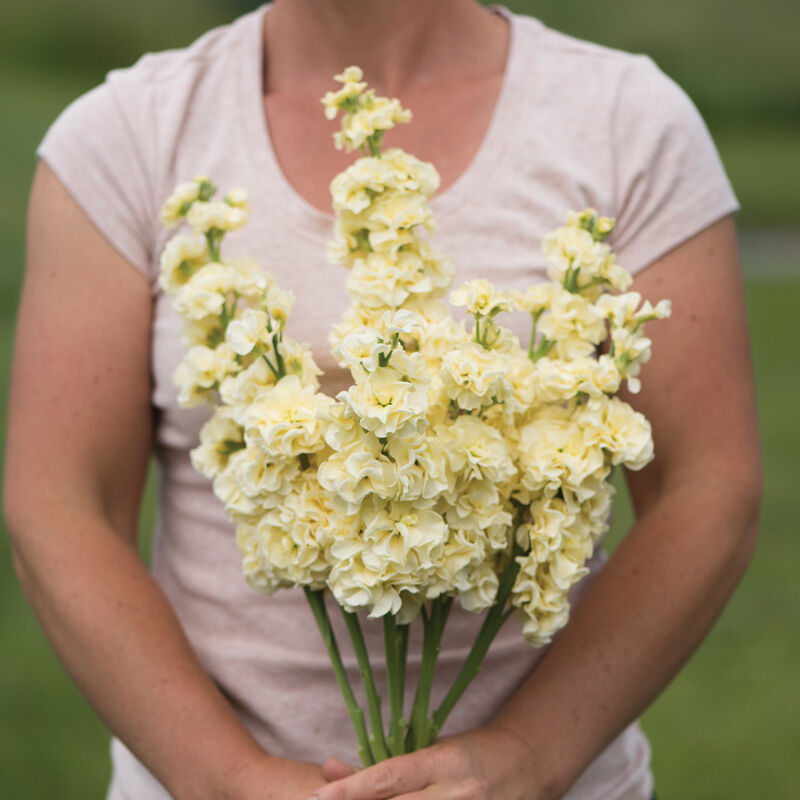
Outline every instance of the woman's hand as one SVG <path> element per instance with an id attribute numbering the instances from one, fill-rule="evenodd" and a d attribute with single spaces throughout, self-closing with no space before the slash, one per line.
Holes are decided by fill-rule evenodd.
<path id="1" fill-rule="evenodd" d="M 358 772 L 332 759 L 323 765 L 323 774 L 331 783 L 318 789 L 311 797 L 322 800 L 537 800 L 541 796 L 536 787 L 536 771 L 526 742 L 511 730 L 497 726 L 489 726 L 462 735 L 450 737 L 433 746 L 411 754 L 395 757 Z"/>

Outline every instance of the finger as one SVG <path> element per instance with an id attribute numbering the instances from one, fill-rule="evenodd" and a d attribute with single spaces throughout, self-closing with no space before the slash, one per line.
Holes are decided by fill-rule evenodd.
<path id="1" fill-rule="evenodd" d="M 429 755 L 420 753 L 415 753 L 389 759 L 320 788 L 313 796 L 314 800 L 389 800 L 402 794 L 422 789 L 428 785 L 431 768 Z"/>
<path id="2" fill-rule="evenodd" d="M 330 782 L 336 781 L 354 774 L 359 770 L 351 765 L 334 758 L 330 758 L 323 763 L 322 767 L 323 777 Z"/>
<path id="3" fill-rule="evenodd" d="M 452 780 L 434 784 L 421 790 L 400 795 L 391 800 L 485 800 L 489 797 L 486 783 L 476 778 L 469 778 L 461 780 Z"/>

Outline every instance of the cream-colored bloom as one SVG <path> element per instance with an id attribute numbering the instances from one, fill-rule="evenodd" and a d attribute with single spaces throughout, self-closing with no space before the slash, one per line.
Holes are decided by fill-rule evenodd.
<path id="1" fill-rule="evenodd" d="M 523 636 L 534 646 L 546 645 L 555 633 L 566 623 L 569 611 L 568 591 L 589 572 L 585 565 L 593 550 L 591 532 L 583 515 L 571 513 L 557 498 L 533 508 L 534 523 L 524 527 L 520 533 L 534 537 L 529 554 L 517 558 L 520 568 L 511 596 L 511 603 L 522 611 Z M 546 536 L 546 546 L 536 546 L 537 537 Z"/>
<path id="2" fill-rule="evenodd" d="M 212 400 L 211 393 L 227 376 L 236 370 L 235 353 L 226 342 L 215 348 L 197 346 L 190 349 L 176 370 L 174 378 L 179 389 L 178 400 L 179 404 L 185 407 L 192 407 Z"/>
<path id="3" fill-rule="evenodd" d="M 206 241 L 199 237 L 179 234 L 171 238 L 165 246 L 160 258 L 159 286 L 167 293 L 174 294 L 200 268 L 208 262 L 208 253 Z"/>
<path id="4" fill-rule="evenodd" d="M 590 232 L 580 227 L 570 225 L 561 227 L 543 238 L 543 252 L 550 265 L 548 269 L 548 277 L 571 291 L 589 290 L 588 295 L 592 300 L 600 295 L 602 283 L 616 289 L 625 289 L 630 285 L 631 277 L 629 273 L 617 265 L 608 245 L 595 239 Z"/>
<path id="5" fill-rule="evenodd" d="M 300 471 L 299 459 L 288 457 L 269 458 L 260 447 L 250 445 L 238 450 L 229 463 L 229 472 L 239 491 L 247 498 L 257 503 L 262 513 L 268 510 L 279 506 L 286 502 L 286 495 L 293 490 L 292 482 Z"/>
<path id="6" fill-rule="evenodd" d="M 382 153 L 381 159 L 389 165 L 395 175 L 401 176 L 396 186 L 392 187 L 412 192 L 418 192 L 428 198 L 434 195 L 440 185 L 440 176 L 434 165 L 428 162 L 423 161 L 399 148 L 390 148 Z"/>
<path id="7" fill-rule="evenodd" d="M 320 484 L 329 492 L 336 507 L 348 514 L 358 513 L 365 498 L 374 495 L 384 499 L 392 499 L 395 494 L 395 472 L 391 463 L 386 459 L 381 457 L 381 447 L 376 438 L 367 432 L 361 431 L 361 440 L 345 446 L 340 450 L 330 455 L 319 467 L 318 471 Z"/>
<path id="8" fill-rule="evenodd" d="M 328 336 L 328 340 L 331 351 L 335 354 L 340 343 L 349 335 L 358 331 L 363 328 L 371 328 L 377 330 L 380 324 L 381 310 L 376 310 L 360 305 L 351 305 L 344 313 L 340 322 L 333 325 Z M 348 363 L 340 361 L 340 366 L 347 367 Z"/>
<path id="9" fill-rule="evenodd" d="M 249 192 L 244 188 L 233 188 L 225 195 L 225 202 L 231 206 L 249 212 L 251 209 L 249 201 Z"/>
<path id="10" fill-rule="evenodd" d="M 555 349 L 560 358 L 570 360 L 591 355 L 597 346 L 605 339 L 606 333 L 605 318 L 584 296 L 563 290 L 554 292 L 550 305 L 549 313 L 544 314 L 538 325 L 539 332 L 549 340 L 556 342 Z"/>
<path id="11" fill-rule="evenodd" d="M 653 445 L 651 427 L 644 415 L 636 411 L 628 404 L 616 397 L 601 396 L 592 399 L 578 410 L 576 421 L 583 429 L 585 442 L 604 448 L 610 455 L 612 464 L 623 464 L 630 469 L 639 470 L 648 464 L 653 458 Z"/>
<path id="12" fill-rule="evenodd" d="M 349 368 L 356 381 L 362 381 L 378 368 L 380 359 L 389 353 L 390 347 L 383 339 L 379 331 L 374 328 L 364 327 L 358 329 L 347 335 L 339 342 L 334 351 L 334 355 L 340 364 Z"/>
<path id="13" fill-rule="evenodd" d="M 409 336 L 419 331 L 422 321 L 420 317 L 414 312 L 408 309 L 398 309 L 385 312 L 382 319 L 382 326 L 388 338 L 404 335 Z"/>
<path id="14" fill-rule="evenodd" d="M 416 265 L 408 258 L 402 258 L 403 253 L 399 253 L 396 257 L 389 257 L 385 254 L 370 252 L 365 257 L 356 259 L 347 277 L 346 286 L 352 298 L 360 304 L 379 310 L 388 307 L 396 307 L 402 304 L 419 283 L 420 276 L 416 269 Z"/>
<path id="15" fill-rule="evenodd" d="M 507 533 L 513 521 L 512 513 L 499 491 L 497 486 L 488 481 L 474 480 L 466 483 L 447 506 L 443 506 L 445 519 L 452 529 L 469 530 L 486 536 L 488 540 L 499 541 L 503 547 L 507 540 Z"/>
<path id="16" fill-rule="evenodd" d="M 225 339 L 225 330 L 219 314 L 210 314 L 198 319 L 184 318 L 181 332 L 181 340 L 187 349 L 200 345 L 211 347 L 215 347 Z"/>
<path id="17" fill-rule="evenodd" d="M 297 375 L 303 386 L 316 392 L 319 387 L 318 377 L 324 372 L 318 367 L 308 344 L 298 342 L 288 337 L 284 336 L 279 346 L 279 350 L 283 359 L 287 373 Z"/>
<path id="18" fill-rule="evenodd" d="M 178 290 L 174 297 L 174 305 L 176 310 L 184 319 L 198 321 L 210 316 L 219 316 L 222 312 L 226 302 L 226 291 L 215 278 L 218 272 L 224 269 L 219 264 L 209 264 L 203 269 L 196 273 L 185 283 Z"/>
<path id="19" fill-rule="evenodd" d="M 338 213 L 347 210 L 357 215 L 369 207 L 374 197 L 389 189 L 404 192 L 415 192 L 429 198 L 439 186 L 439 177 L 433 165 L 422 161 L 398 149 L 391 149 L 384 152 L 380 158 L 368 157 L 359 159 L 334 178 L 330 186 L 334 212 Z"/>
<path id="20" fill-rule="evenodd" d="M 244 208 L 230 205 L 225 202 L 206 202 L 198 201 L 193 203 L 186 214 L 187 221 L 197 234 L 204 234 L 211 231 L 232 231 L 240 229 L 246 225 L 248 218 L 248 211 Z"/>
<path id="21" fill-rule="evenodd" d="M 233 307 L 234 295 L 259 297 L 268 284 L 268 277 L 260 269 L 257 263 L 250 259 L 239 259 L 221 263 L 209 263 L 192 275 L 185 284 L 178 289 L 174 301 L 176 310 L 182 317 L 193 320 L 199 320 L 208 315 L 219 315 L 226 303 Z"/>
<path id="22" fill-rule="evenodd" d="M 289 291 L 283 290 L 275 284 L 268 286 L 266 296 L 263 302 L 270 315 L 280 324 L 284 324 L 294 305 L 295 301 L 295 297 L 293 293 Z"/>
<path id="23" fill-rule="evenodd" d="M 535 365 L 535 379 L 538 398 L 544 402 L 556 402 L 573 398 L 580 392 L 591 395 L 616 392 L 619 388 L 621 376 L 614 360 L 606 354 L 597 359 L 589 356 L 579 357 L 572 361 L 565 361 L 546 357 L 539 359 Z"/>
<path id="24" fill-rule="evenodd" d="M 362 512 L 363 525 L 360 529 L 335 538 L 329 550 L 334 561 L 328 580 L 328 584 L 337 601 L 349 611 L 368 609 L 370 617 L 378 617 L 388 613 L 397 613 L 403 606 L 403 593 L 419 594 L 435 575 L 438 558 L 448 534 L 448 529 L 441 516 L 430 510 L 420 510 L 407 503 L 390 503 L 365 508 Z"/>
<path id="25" fill-rule="evenodd" d="M 499 580 L 496 572 L 489 563 L 484 562 L 477 565 L 474 569 L 470 570 L 464 581 L 464 588 L 459 591 L 459 601 L 464 609 L 473 613 L 478 613 L 492 606 L 496 602 Z"/>
<path id="26" fill-rule="evenodd" d="M 202 183 L 207 180 L 206 176 L 199 176 L 195 180 L 178 184 L 165 202 L 160 211 L 160 221 L 168 228 L 173 228 L 177 226 L 192 204 L 200 198 Z"/>
<path id="27" fill-rule="evenodd" d="M 611 333 L 612 351 L 615 362 L 622 377 L 627 380 L 628 390 L 632 393 L 639 393 L 641 385 L 638 376 L 642 364 L 648 361 L 651 356 L 651 340 L 647 337 L 640 333 L 632 333 L 626 328 L 614 328 Z"/>
<path id="28" fill-rule="evenodd" d="M 472 411 L 499 402 L 503 402 L 513 395 L 513 387 L 505 373 L 505 366 L 498 354 L 486 350 L 475 342 L 471 341 L 459 345 L 443 355 L 441 362 L 440 375 L 447 395 L 462 409 Z"/>
<path id="29" fill-rule="evenodd" d="M 507 293 L 497 291 L 494 286 L 484 279 L 476 279 L 464 283 L 450 295 L 450 302 L 456 306 L 466 306 L 468 312 L 472 314 L 479 314 L 483 316 L 491 316 L 502 311 L 511 311 L 514 307 L 511 296 Z"/>
<path id="30" fill-rule="evenodd" d="M 546 282 L 531 285 L 523 292 L 513 292 L 511 295 L 515 307 L 519 310 L 525 311 L 531 314 L 538 314 L 548 309 L 552 302 L 555 295 L 560 293 L 560 287 L 556 284 Z"/>
<path id="31" fill-rule="evenodd" d="M 344 84 L 339 90 L 327 92 L 321 101 L 323 105 L 326 118 L 330 120 L 334 119 L 340 109 L 357 106 L 360 97 L 367 86 L 366 82 L 362 82 L 363 72 L 358 66 L 349 66 L 341 74 L 334 76 L 334 80 Z"/>
<path id="32" fill-rule="evenodd" d="M 263 513 L 263 508 L 255 499 L 242 492 L 234 477 L 234 468 L 237 460 L 246 451 L 239 451 L 232 455 L 227 467 L 215 477 L 212 484 L 214 493 L 223 505 L 228 516 L 236 522 L 242 522 L 255 523 Z"/>
<path id="33" fill-rule="evenodd" d="M 371 90 L 368 90 L 358 98 L 358 108 L 344 115 L 341 130 L 334 133 L 334 143 L 337 149 L 343 149 L 348 152 L 362 148 L 368 139 L 376 134 L 390 129 L 398 123 L 410 122 L 411 112 L 403 108 L 399 100 L 395 98 L 375 97 Z M 333 106 L 333 97 L 326 103 L 326 111 Z"/>
<path id="34" fill-rule="evenodd" d="M 219 392 L 222 403 L 232 408 L 240 424 L 244 425 L 244 410 L 266 389 L 274 385 L 276 381 L 275 375 L 269 368 L 263 358 L 257 358 L 252 363 L 242 370 L 225 378 L 220 384 Z"/>
<path id="35" fill-rule="evenodd" d="M 637 292 L 628 292 L 620 295 L 607 294 L 599 298 L 596 304 L 599 311 L 608 318 L 614 327 L 623 327 L 635 332 L 645 323 L 651 320 L 667 318 L 671 312 L 671 304 L 669 300 L 660 300 L 655 307 L 647 300 L 642 301 L 641 295 Z"/>
<path id="36" fill-rule="evenodd" d="M 255 259 L 244 257 L 238 258 L 224 259 L 223 265 L 230 275 L 229 281 L 230 289 L 242 297 L 254 302 L 259 300 L 265 291 L 269 290 L 274 283 L 272 276 L 265 272 Z"/>
<path id="37" fill-rule="evenodd" d="M 269 595 L 282 588 L 287 588 L 291 586 L 290 582 L 276 577 L 270 568 L 261 546 L 255 524 L 239 523 L 236 528 L 236 543 L 242 557 L 242 572 L 249 586 L 262 594 Z"/>
<path id="38" fill-rule="evenodd" d="M 410 425 L 416 430 L 428 407 L 428 392 L 429 382 L 425 373 L 424 360 L 419 354 L 406 355 L 402 351 L 395 353 L 388 367 L 379 366 L 364 380 L 336 397 L 346 405 L 348 413 L 359 420 L 362 427 L 380 437 L 395 434 Z"/>
<path id="39" fill-rule="evenodd" d="M 323 589 L 330 570 L 329 547 L 335 534 L 352 523 L 334 510 L 327 495 L 317 481 L 312 469 L 296 475 L 282 503 L 269 510 L 257 523 L 255 533 L 259 546 L 259 557 L 263 564 L 264 570 L 280 581 L 288 584 L 308 586 L 315 589 Z"/>
<path id="40" fill-rule="evenodd" d="M 597 443 L 585 437 L 583 429 L 577 424 L 572 410 L 558 406 L 545 406 L 533 416 L 532 420 L 521 429 L 519 438 L 517 463 L 520 469 L 522 486 L 534 492 L 542 490 L 551 496 L 560 490 L 566 489 L 583 498 L 593 491 L 597 481 L 605 479 L 610 471 L 601 448 Z"/>
<path id="41" fill-rule="evenodd" d="M 254 309 L 245 309 L 240 317 L 230 322 L 226 331 L 227 340 L 237 354 L 243 356 L 248 354 L 261 343 L 269 342 L 270 336 L 268 329 L 268 319 L 267 314 L 260 310 Z"/>
<path id="42" fill-rule="evenodd" d="M 459 477 L 461 487 L 471 480 L 485 481 L 498 485 L 504 484 L 511 480 L 517 473 L 508 445 L 500 432 L 479 418 L 473 415 L 461 415 L 448 425 L 442 425 L 437 428 L 436 434 L 444 446 L 451 470 Z"/>
<path id="43" fill-rule="evenodd" d="M 192 450 L 190 454 L 193 467 L 199 472 L 210 479 L 214 479 L 227 465 L 231 455 L 244 447 L 243 429 L 236 421 L 232 411 L 229 407 L 219 406 L 211 418 L 202 427 L 199 434 L 200 445 Z"/>
<path id="44" fill-rule="evenodd" d="M 293 456 L 318 451 L 324 447 L 325 411 L 331 399 L 323 395 L 316 394 L 304 386 L 296 375 L 290 375 L 283 378 L 253 401 L 245 412 L 245 441 L 259 447 L 270 457 Z"/>
<path id="45" fill-rule="evenodd" d="M 386 251 L 384 240 L 388 234 L 395 235 L 396 231 L 403 229 L 407 230 L 420 225 L 432 231 L 433 225 L 433 216 L 426 198 L 422 194 L 387 190 L 376 198 L 368 209 L 361 215 L 369 232 L 369 241 L 375 251 Z"/>

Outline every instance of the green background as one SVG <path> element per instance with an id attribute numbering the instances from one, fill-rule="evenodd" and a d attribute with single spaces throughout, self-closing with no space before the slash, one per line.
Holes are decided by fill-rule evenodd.
<path id="1" fill-rule="evenodd" d="M 798 56 L 800 11 L 795 0 L 673 0 L 619 0 L 615 3 L 542 1 L 508 3 L 512 10 L 532 13 L 550 25 L 583 38 L 650 55 L 690 93 L 707 120 L 744 209 L 740 216 L 744 266 L 766 466 L 766 485 L 761 541 L 750 569 L 725 613 L 695 657 L 646 715 L 643 723 L 652 741 L 659 792 L 662 798 L 764 798 L 790 800 L 800 797 L 800 779 L 792 761 L 800 751 L 800 608 L 795 571 L 800 563 L 795 482 L 799 476 L 800 431 L 794 413 L 800 390 L 797 348 L 800 295 L 800 63 Z M 0 338 L 0 373 L 3 419 L 15 312 L 24 258 L 24 217 L 36 146 L 50 122 L 71 99 L 100 82 L 109 68 L 131 64 L 143 52 L 185 45 L 209 27 L 228 21 L 255 4 L 198 0 L 141 0 L 135 5 L 90 0 L 68 5 L 53 0 L 5 0 L 0 36 Z M 8 539 L 3 530 L 0 551 L 0 798 L 102 798 L 108 775 L 107 736 L 58 665 L 25 602 L 13 574 Z M 618 538 L 631 517 L 623 496 L 613 537 Z M 148 530 L 152 516 L 152 492 L 148 494 L 141 527 Z"/>

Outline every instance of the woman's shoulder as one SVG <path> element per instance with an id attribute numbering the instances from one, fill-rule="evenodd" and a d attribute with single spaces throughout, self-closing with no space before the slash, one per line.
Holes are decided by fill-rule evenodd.
<path id="1" fill-rule="evenodd" d="M 188 106 L 202 100 L 210 101 L 235 79 L 236 64 L 258 43 L 259 12 L 251 12 L 230 23 L 210 30 L 185 47 L 143 54 L 133 65 L 111 70 L 103 82 L 71 103 L 54 123 L 53 128 L 68 126 L 72 133 L 120 118 L 139 137 L 139 131 L 168 123 L 171 118 L 180 117 Z"/>
<path id="2" fill-rule="evenodd" d="M 141 270 L 146 272 L 161 232 L 157 206 L 174 183 L 173 166 L 180 152 L 208 134 L 210 122 L 219 127 L 234 124 L 237 95 L 231 88 L 237 86 L 241 73 L 259 58 L 261 12 L 256 11 L 209 31 L 185 48 L 145 54 L 134 65 L 109 72 L 103 83 L 71 102 L 51 125 L 37 151 L 106 236 Z"/>
<path id="3" fill-rule="evenodd" d="M 618 101 L 620 94 L 645 92 L 660 98 L 673 98 L 672 102 L 682 103 L 686 93 L 646 54 L 627 51 L 581 39 L 547 26 L 537 18 L 520 14 L 510 14 L 514 27 L 522 69 L 530 78 L 530 83 L 554 98 L 566 98 L 573 102 L 591 103 L 599 112 L 604 103 L 609 105 Z"/>

